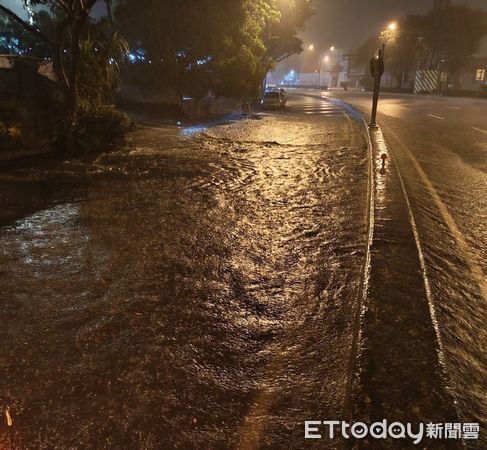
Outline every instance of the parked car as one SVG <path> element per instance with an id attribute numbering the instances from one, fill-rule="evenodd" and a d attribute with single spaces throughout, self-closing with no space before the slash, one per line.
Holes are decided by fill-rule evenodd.
<path id="1" fill-rule="evenodd" d="M 283 98 L 284 102 L 285 105 L 287 102 L 287 95 L 285 90 L 281 88 L 280 87 L 279 91 L 281 94 Z"/>
<path id="2" fill-rule="evenodd" d="M 285 98 L 281 92 L 277 91 L 269 91 L 264 94 L 261 104 L 267 109 L 276 109 L 284 107 L 286 102 Z"/>

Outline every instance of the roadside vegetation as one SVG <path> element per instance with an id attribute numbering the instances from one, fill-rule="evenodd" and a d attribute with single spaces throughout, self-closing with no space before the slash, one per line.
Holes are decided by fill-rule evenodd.
<path id="1" fill-rule="evenodd" d="M 313 13 L 309 0 L 195 0 L 184 2 L 177 0 L 121 0 L 114 6 L 110 0 L 23 0 L 32 8 L 41 7 L 30 22 L 23 20 L 4 6 L 0 6 L 0 19 L 11 32 L 1 53 L 41 58 L 51 62 L 55 89 L 48 114 L 56 118 L 52 133 L 56 147 L 69 154 L 101 151 L 122 141 L 124 134 L 133 126 L 127 116 L 117 110 L 114 105 L 121 104 L 119 93 L 123 83 L 146 90 L 154 97 L 155 93 L 172 94 L 173 102 L 166 109 L 181 114 L 177 104 L 184 96 L 199 98 L 209 94 L 236 98 L 257 96 L 260 92 L 265 75 L 278 61 L 302 50 L 297 34 Z M 12 130 L 0 111 L 0 139 L 9 139 L 13 144 Z M 93 8 L 98 4 L 106 6 L 106 14 L 102 19 L 93 17 Z M 15 98 L 19 109 L 25 108 L 26 100 Z"/>
<path id="2" fill-rule="evenodd" d="M 378 36 L 372 36 L 357 49 L 357 65 L 368 68 L 370 58 L 382 44 L 386 44 L 385 63 L 389 72 L 393 75 L 397 88 L 401 88 L 407 73 L 413 73 L 418 68 L 440 70 L 448 75 L 448 84 L 455 89 L 459 89 L 459 76 L 468 63 L 480 48 L 482 40 L 487 34 L 487 12 L 458 5 L 439 10 L 434 10 L 424 15 L 410 15 L 402 18 L 392 24 Z"/>

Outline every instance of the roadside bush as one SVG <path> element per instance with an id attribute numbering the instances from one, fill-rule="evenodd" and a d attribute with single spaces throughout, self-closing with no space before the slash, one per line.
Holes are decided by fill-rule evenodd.
<path id="1" fill-rule="evenodd" d="M 55 140 L 57 146 L 71 154 L 77 154 L 84 155 L 101 153 L 124 143 L 126 133 L 135 127 L 133 121 L 126 115 L 117 110 L 111 106 L 91 106 L 84 104 L 78 108 L 76 123 L 72 124 L 64 122 Z"/>
<path id="2" fill-rule="evenodd" d="M 10 139 L 9 138 L 8 130 L 6 126 L 0 118 L 0 149 L 3 149 L 8 148 Z"/>
<path id="3" fill-rule="evenodd" d="M 21 120 L 25 114 L 26 110 L 26 106 L 20 102 L 11 100 L 12 101 L 4 101 L 0 102 L 0 120 L 7 124 Z"/>
<path id="4" fill-rule="evenodd" d="M 21 136 L 22 122 L 24 122 L 27 111 L 25 107 L 18 102 L 10 101 L 0 102 L 0 150 L 11 150 L 21 146 Z"/>
<path id="5" fill-rule="evenodd" d="M 0 150 L 15 150 L 21 146 L 20 135 L 20 129 L 16 127 L 10 127 L 0 119 Z"/>

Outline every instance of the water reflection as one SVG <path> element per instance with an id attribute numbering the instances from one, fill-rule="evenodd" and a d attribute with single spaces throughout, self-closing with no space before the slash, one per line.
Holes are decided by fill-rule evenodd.
<path id="1" fill-rule="evenodd" d="M 359 282 L 365 231 L 365 147 L 360 143 L 351 148 L 346 118 L 305 118 L 291 114 L 215 127 L 167 140 L 167 130 L 145 129 L 138 132 L 136 145 L 125 152 L 109 153 L 92 162 L 75 161 L 64 168 L 71 178 L 69 188 L 53 168 L 45 171 L 49 193 L 36 198 L 34 185 L 11 192 L 18 203 L 29 206 L 16 212 L 18 221 L 0 230 L 1 249 L 0 310 L 0 339 L 8 344 L 0 348 L 2 375 L 0 390 L 1 405 L 9 405 L 14 421 L 11 439 L 19 448 L 66 448 L 91 444 L 108 448 L 219 448 L 237 443 L 252 406 L 271 394 L 261 410 L 273 418 L 266 436 L 278 447 L 302 441 L 301 419 L 311 412 L 324 411 L 336 418 L 341 412 L 347 353 L 356 288 Z M 3 426 L 0 430 L 0 446 L 7 447 L 10 437 Z M 273 142 L 274 136 L 287 143 Z"/>

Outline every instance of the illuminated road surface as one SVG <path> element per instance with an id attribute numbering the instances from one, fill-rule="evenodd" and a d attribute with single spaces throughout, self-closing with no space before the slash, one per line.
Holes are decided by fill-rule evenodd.
<path id="1" fill-rule="evenodd" d="M 486 325 L 487 278 L 487 100 L 383 94 L 379 109 L 378 121 L 403 177 L 425 255 L 426 265 L 444 351 L 445 362 L 458 403 L 459 416 L 466 422 L 475 421 L 487 422 L 487 329 Z M 334 91 L 327 95 L 345 100 L 367 115 L 370 109 L 370 94 Z M 482 441 L 479 448 L 485 448 L 487 441 L 484 431 Z"/>
<path id="2" fill-rule="evenodd" d="M 357 125 L 340 109 L 319 99 L 292 96 L 288 109 L 208 127 L 171 127 L 148 121 L 126 150 L 104 155 L 94 161 L 50 162 L 28 168 L 13 167 L 1 173 L 0 286 L 0 338 L 5 344 L 0 349 L 0 408 L 9 407 L 14 425 L 0 427 L 0 448 L 105 448 L 109 449 L 208 448 L 337 448 L 337 442 L 304 443 L 304 420 L 341 419 L 349 410 L 351 358 L 367 244 L 367 206 L 368 156 L 365 141 Z M 414 186 L 411 197 L 425 245 L 435 298 L 449 298 L 439 306 L 442 331 L 450 360 L 460 365 L 458 377 L 479 382 L 469 386 L 467 416 L 474 417 L 485 398 L 478 378 L 483 366 L 474 350 L 473 331 L 483 340 L 477 283 L 484 263 L 478 256 L 465 264 L 463 252 L 481 249 L 486 223 L 475 222 L 477 240 L 451 230 L 453 222 L 462 232 L 484 200 L 472 186 L 485 174 L 471 163 L 454 165 L 465 177 L 455 179 L 445 172 L 448 184 L 458 182 L 458 191 L 449 192 L 449 200 L 467 209 L 460 219 L 441 206 L 422 175 L 413 175 L 416 168 L 405 149 L 398 158 L 408 186 Z M 433 108 L 424 115 L 433 125 L 422 129 L 431 145 L 427 159 L 441 168 L 450 167 L 430 134 L 445 121 L 427 115 L 441 115 Z M 409 142 L 420 131 L 409 132 L 401 120 L 391 130 L 412 153 Z M 471 207 L 462 204 L 461 192 L 470 193 Z"/>
<path id="3" fill-rule="evenodd" d="M 9 407 L 14 422 L 9 432 L 1 422 L 1 448 L 60 448 L 154 449 L 158 448 L 302 447 L 305 419 L 342 417 L 350 364 L 350 349 L 366 245 L 367 149 L 359 128 L 337 108 L 312 99 L 292 100 L 289 109 L 207 128 L 175 128 L 153 125 L 136 133 L 130 149 L 102 156 L 93 162 L 50 163 L 30 169 L 13 169 L 2 172 L 0 318 L 1 407 Z"/>

